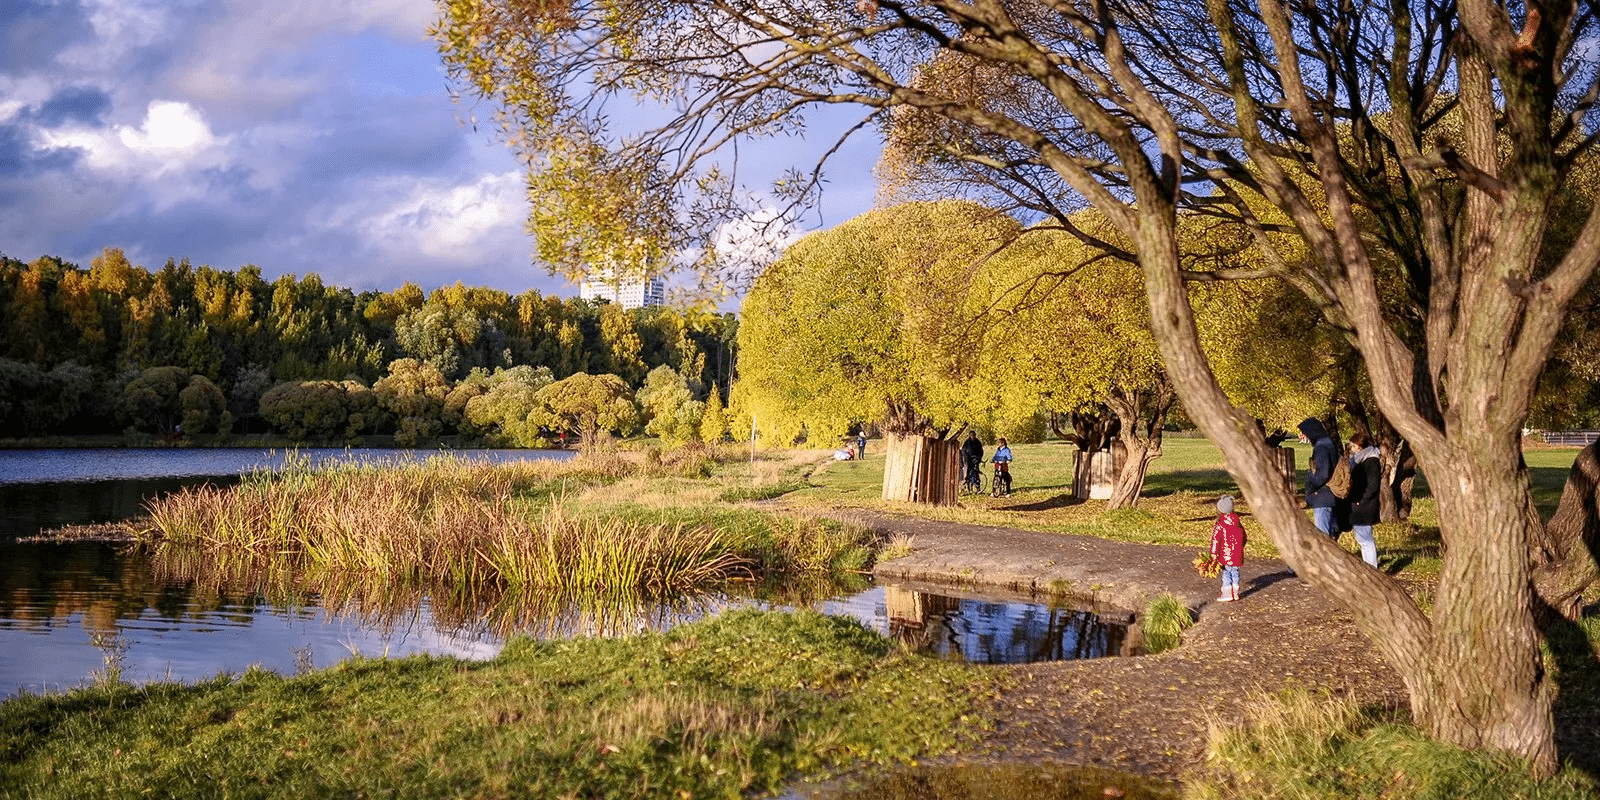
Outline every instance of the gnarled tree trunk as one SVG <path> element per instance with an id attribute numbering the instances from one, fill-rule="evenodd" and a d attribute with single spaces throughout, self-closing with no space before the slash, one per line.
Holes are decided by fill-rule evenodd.
<path id="1" fill-rule="evenodd" d="M 1114 447 L 1119 468 L 1116 482 L 1107 506 L 1113 509 L 1134 507 L 1139 499 L 1149 464 L 1162 454 L 1162 425 L 1177 396 L 1164 375 L 1154 387 L 1141 390 L 1117 386 L 1108 395 L 1106 405 L 1118 417 L 1119 431 Z"/>
<path id="2" fill-rule="evenodd" d="M 1530 515 L 1534 532 L 1531 559 L 1534 565 L 1534 583 L 1541 600 L 1554 611 L 1570 619 L 1576 619 L 1581 611 L 1583 591 L 1600 578 L 1600 566 L 1596 560 L 1600 547 L 1600 440 L 1580 451 L 1570 471 L 1555 513 L 1548 523 L 1538 524 L 1536 513 Z"/>

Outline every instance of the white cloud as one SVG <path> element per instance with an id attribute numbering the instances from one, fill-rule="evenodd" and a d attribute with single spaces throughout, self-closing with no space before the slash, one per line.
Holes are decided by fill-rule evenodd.
<path id="1" fill-rule="evenodd" d="M 112 130 L 74 126 L 37 132 L 37 142 L 45 148 L 74 148 L 84 152 L 84 164 L 91 169 L 104 173 L 152 177 L 174 172 L 214 167 L 227 163 L 223 150 L 228 138 L 215 136 L 199 111 L 186 103 L 171 101 L 155 101 L 148 104 L 145 117 L 138 127 L 122 125 Z"/>
<path id="2" fill-rule="evenodd" d="M 175 155 L 192 154 L 210 147 L 217 142 L 209 127 L 198 111 L 186 103 L 171 101 L 154 101 L 149 104 L 145 120 L 139 130 L 120 125 L 118 132 L 119 140 L 131 150 L 162 155 Z"/>
<path id="3" fill-rule="evenodd" d="M 518 172 L 483 175 L 471 183 L 453 183 L 443 180 L 417 181 L 397 200 L 366 219 L 362 226 L 371 242 L 400 247 L 432 257 L 454 261 L 484 239 L 499 231 L 514 230 L 518 232 L 530 209 L 523 193 L 523 178 Z M 384 181 L 390 189 L 396 188 L 397 180 Z"/>

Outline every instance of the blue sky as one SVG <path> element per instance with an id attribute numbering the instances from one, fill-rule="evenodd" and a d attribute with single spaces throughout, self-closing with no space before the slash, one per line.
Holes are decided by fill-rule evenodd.
<path id="1" fill-rule="evenodd" d="M 329 284 L 388 291 L 409 280 L 429 289 L 459 281 L 506 290 L 575 294 L 577 289 L 531 261 L 535 242 L 524 230 L 527 206 L 518 165 L 487 127 L 461 124 L 471 110 L 452 103 L 434 43 L 425 32 L 436 14 L 431 0 L 3 0 L 0 4 L 0 253 L 27 261 L 48 253 L 85 266 L 104 246 L 121 246 L 135 263 L 157 268 L 170 257 L 230 270 L 254 263 L 269 277 L 316 272 Z M 821 207 L 806 227 L 829 227 L 870 208 L 874 191 L 870 173 L 877 147 L 863 140 L 835 162 Z M 753 151 L 771 153 L 774 176 L 786 159 L 826 145 L 827 125 L 812 125 L 822 139 L 806 147 L 787 142 Z"/>

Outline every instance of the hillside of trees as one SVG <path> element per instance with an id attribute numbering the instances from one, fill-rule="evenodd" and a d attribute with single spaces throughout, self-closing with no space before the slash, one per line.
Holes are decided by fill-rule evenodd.
<path id="1" fill-rule="evenodd" d="M 631 394 L 647 384 L 679 386 L 682 404 L 729 396 L 737 324 L 735 317 L 682 309 L 623 309 L 610 303 L 543 295 L 531 290 L 518 295 L 459 283 L 427 293 L 410 282 L 391 292 L 358 292 L 326 284 L 315 274 L 266 280 L 255 265 L 231 271 L 171 260 L 154 271 L 131 263 L 119 249 L 108 248 L 86 268 L 47 255 L 28 263 L 0 255 L 0 439 L 87 434 L 280 433 L 299 441 L 352 441 L 363 435 L 393 434 L 401 445 L 459 433 L 491 443 L 532 446 L 563 430 L 547 402 L 542 417 L 535 413 L 539 392 L 578 375 L 615 375 Z"/>

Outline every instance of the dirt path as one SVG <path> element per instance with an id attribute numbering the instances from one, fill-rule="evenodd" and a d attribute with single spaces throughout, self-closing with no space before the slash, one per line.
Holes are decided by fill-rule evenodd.
<path id="1" fill-rule="evenodd" d="M 1174 781 L 1202 759 L 1209 715 L 1227 724 L 1241 719 L 1238 703 L 1252 693 L 1296 686 L 1356 697 L 1368 703 L 1403 704 L 1405 695 L 1398 679 L 1343 610 L 1306 583 L 1292 576 L 1282 561 L 1253 559 L 1241 569 L 1244 593 L 1240 603 L 1215 603 L 1217 581 L 1196 576 L 1190 562 L 1197 548 L 1134 544 L 1087 537 L 851 512 L 847 518 L 885 533 L 912 536 L 911 554 L 880 563 L 874 572 L 880 580 L 986 585 L 1044 593 L 1066 580 L 1074 593 L 1137 611 L 1153 596 L 1170 591 L 1198 611 L 1198 623 L 1185 634 L 1182 647 L 1156 656 L 1042 663 L 1004 667 L 1025 677 L 1000 700 L 999 727 L 975 756 L 986 760 L 1092 764 Z"/>

